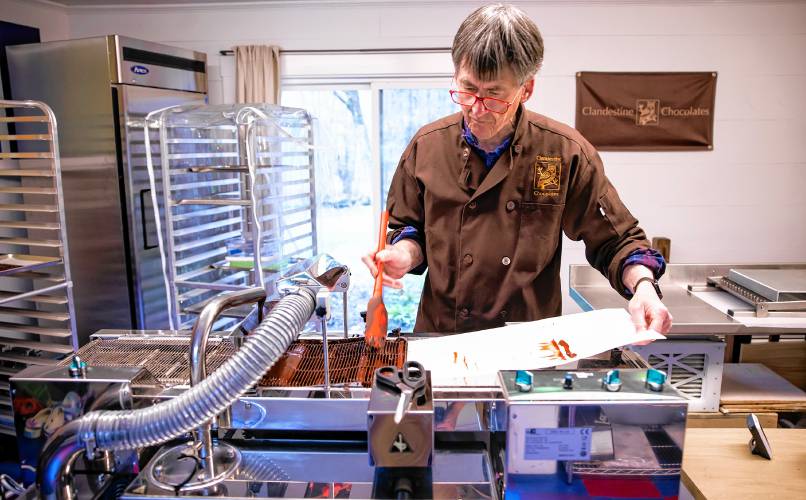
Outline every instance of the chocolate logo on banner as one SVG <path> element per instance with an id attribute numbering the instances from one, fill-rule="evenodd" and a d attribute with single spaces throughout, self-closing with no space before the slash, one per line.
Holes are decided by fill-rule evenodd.
<path id="1" fill-rule="evenodd" d="M 713 149 L 713 120 L 716 84 L 716 73 L 623 73 L 579 72 L 577 76 L 577 106 L 575 127 L 597 148 L 603 150 L 674 150 Z"/>
<path id="2" fill-rule="evenodd" d="M 544 194 L 553 195 L 557 194 L 560 190 L 560 182 L 562 166 L 561 157 L 542 156 L 537 155 L 534 167 L 533 183 L 534 195 Z"/>
<path id="3" fill-rule="evenodd" d="M 637 112 L 636 117 L 636 123 L 641 126 L 652 125 L 659 125 L 659 117 L 660 99 L 638 99 L 636 105 Z"/>

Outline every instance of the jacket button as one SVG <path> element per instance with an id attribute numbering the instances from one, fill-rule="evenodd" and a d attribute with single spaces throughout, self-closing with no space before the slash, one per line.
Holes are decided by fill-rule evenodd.
<path id="1" fill-rule="evenodd" d="M 463 308 L 462 310 L 461 308 L 460 314 L 461 316 L 465 316 L 465 317 L 469 315 L 470 313 L 470 312 L 468 308 Z"/>
<path id="2" fill-rule="evenodd" d="M 507 314 L 507 312 L 506 310 L 502 310 L 501 312 L 500 310 L 499 316 L 502 318 L 506 318 Z"/>
<path id="3" fill-rule="evenodd" d="M 465 265 L 469 265 L 473 263 L 473 259 L 472 255 L 468 254 L 466 254 L 463 258 L 463 262 Z"/>
<path id="4" fill-rule="evenodd" d="M 506 210 L 509 212 L 513 211 L 515 208 L 515 202 L 511 200 L 506 203 Z"/>
<path id="5" fill-rule="evenodd" d="M 511 262 L 511 260 L 509 257 L 505 256 L 506 257 L 503 257 L 501 261 L 504 266 L 508 266 Z"/>
<path id="6" fill-rule="evenodd" d="M 471 201 L 468 206 L 471 209 L 476 209 L 477 205 L 477 202 L 475 201 Z"/>

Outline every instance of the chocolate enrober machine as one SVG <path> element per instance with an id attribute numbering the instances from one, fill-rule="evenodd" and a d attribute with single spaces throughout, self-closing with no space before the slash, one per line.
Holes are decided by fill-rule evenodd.
<path id="1" fill-rule="evenodd" d="M 555 494 L 593 495 L 603 483 L 641 482 L 672 496 L 677 492 L 686 402 L 675 390 L 656 380 L 652 391 L 645 362 L 628 352 L 615 351 L 597 359 L 582 360 L 574 371 L 532 373 L 533 383 L 513 393 L 505 371 L 499 384 L 488 387 L 434 387 L 429 383 L 400 413 L 398 394 L 381 390 L 367 374 L 386 364 L 402 369 L 406 344 L 417 339 L 391 339 L 383 353 L 363 351 L 363 338 L 350 347 L 351 339 L 330 345 L 357 350 L 351 366 L 339 366 L 334 356 L 329 366 L 331 389 L 322 389 L 324 374 L 316 381 L 308 369 L 323 360 L 313 340 L 296 339 L 307 320 L 326 314 L 326 303 L 316 298 L 331 291 L 307 278 L 301 286 L 282 288 L 286 295 L 270 308 L 258 308 L 231 332 L 210 333 L 218 312 L 231 305 L 263 300 L 262 289 L 227 293 L 205 306 L 191 336 L 177 332 L 126 333 L 102 332 L 64 367 L 22 372 L 13 381 L 16 397 L 29 400 L 46 394 L 51 403 L 71 404 L 73 419 L 49 439 L 38 465 L 40 493 L 44 498 L 89 498 L 111 488 L 124 499 L 170 498 L 203 494 L 226 498 L 373 497 L 500 498 L 519 487 L 517 481 L 506 486 L 510 479 L 532 480 L 520 465 L 532 462 Z M 557 455 L 555 438 L 534 455 L 518 457 L 515 410 L 535 413 L 517 417 L 536 436 L 562 435 L 573 454 Z M 266 371 L 280 358 L 282 369 Z M 24 428 L 27 419 L 19 417 L 16 424 Z M 521 442 L 534 451 L 535 442 Z M 123 406 L 126 410 L 104 409 Z"/>

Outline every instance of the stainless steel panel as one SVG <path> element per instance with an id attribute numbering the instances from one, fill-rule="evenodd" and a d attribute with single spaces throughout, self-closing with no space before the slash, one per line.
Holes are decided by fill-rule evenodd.
<path id="1" fill-rule="evenodd" d="M 141 197 L 147 184 L 144 180 L 145 161 L 140 124 L 143 115 L 155 109 L 184 102 L 204 100 L 204 94 L 163 90 L 112 84 L 121 81 L 121 62 L 116 59 L 124 46 L 202 61 L 204 54 L 111 36 L 10 47 L 8 51 L 12 90 L 17 97 L 46 101 L 54 109 L 60 128 L 65 214 L 73 275 L 78 341 L 82 345 L 91 333 L 99 328 L 160 327 L 165 313 L 159 305 L 164 299 L 158 254 L 149 247 L 157 244 L 148 220 L 142 221 Z M 164 73 L 160 70 L 149 71 L 152 80 L 138 79 L 137 84 L 157 84 L 206 90 L 203 73 L 192 74 L 193 85 L 174 75 L 178 68 Z"/>
<path id="2" fill-rule="evenodd" d="M 123 219 L 121 215 L 121 197 L 114 123 L 115 119 L 106 37 L 12 47 L 8 50 L 12 92 L 19 98 L 39 99 L 50 104 L 59 123 L 66 225 L 71 257 L 78 338 L 81 345 L 98 326 L 132 328 L 132 315 L 130 310 Z"/>
<path id="3" fill-rule="evenodd" d="M 789 300 L 792 295 L 806 295 L 806 269 L 794 270 L 772 269 L 748 269 L 739 268 L 730 270 L 727 277 L 732 281 L 752 291 L 773 302 Z"/>
<path id="4" fill-rule="evenodd" d="M 256 398 L 242 397 L 231 406 L 231 428 L 240 429 L 308 430 L 349 431 L 362 431 L 367 429 L 367 410 L 369 402 L 368 397 L 356 399 L 308 399 L 306 396 L 309 391 L 300 390 L 301 397 Z"/>
<path id="5" fill-rule="evenodd" d="M 650 481 L 668 496 L 677 495 L 683 452 L 683 442 L 688 404 L 675 389 L 666 384 L 662 392 L 654 392 L 645 386 L 645 370 L 620 370 L 622 384 L 617 392 L 610 392 L 601 385 L 606 370 L 568 371 L 531 371 L 534 380 L 531 392 L 522 392 L 514 385 L 515 371 L 498 372 L 506 393 L 508 413 L 505 478 L 507 495 L 515 497 L 564 495 L 573 492 L 575 498 L 608 497 L 630 488 L 629 483 L 646 485 Z M 620 485 L 606 493 L 591 491 L 585 481 L 619 477 Z M 571 389 L 565 389 L 563 381 L 570 372 L 573 382 Z"/>
<path id="6" fill-rule="evenodd" d="M 117 54 L 116 61 L 114 83 L 123 83 L 141 86 L 155 87 L 205 93 L 207 92 L 207 76 L 206 65 L 207 57 L 205 53 L 119 36 L 110 36 L 109 41 L 113 53 Z M 152 62 L 145 62 L 127 53 L 127 49 L 152 53 L 164 56 Z M 198 70 L 183 69 L 175 66 L 185 66 L 189 61 L 197 62 Z"/>
<path id="7" fill-rule="evenodd" d="M 291 450 L 280 451 L 242 450 L 243 462 L 234 477 L 222 483 L 217 498 L 317 498 L 320 488 L 330 486 L 326 491 L 332 491 L 333 483 L 337 483 L 348 496 L 327 496 L 323 498 L 371 498 L 374 468 L 370 467 L 367 452 L 345 451 L 336 452 Z M 434 455 L 433 466 L 434 498 L 497 498 L 497 493 L 493 490 L 490 460 L 484 451 L 437 451 Z M 160 488 L 146 480 L 142 473 L 126 490 L 121 499 L 166 499 L 177 498 L 173 491 Z"/>
<path id="8" fill-rule="evenodd" d="M 663 302 L 670 310 L 674 319 L 672 330 L 669 335 L 690 335 L 718 333 L 723 334 L 737 334 L 743 326 L 738 322 L 692 295 L 684 288 L 674 285 L 665 287 L 662 281 L 661 285 L 664 295 Z M 584 310 L 612 308 L 626 308 L 628 301 L 615 292 L 606 282 L 605 286 L 574 286 L 570 294 Z"/>
<path id="9" fill-rule="evenodd" d="M 129 237 L 131 252 L 135 303 L 134 304 L 137 323 L 133 326 L 144 329 L 158 329 L 168 327 L 167 300 L 163 276 L 147 170 L 144 136 L 144 118 L 150 111 L 185 103 L 204 104 L 205 94 L 124 85 L 119 87 L 121 103 L 122 153 L 124 170 Z M 154 130 L 151 140 L 151 152 L 154 156 L 155 168 L 159 168 L 159 150 L 158 133 Z M 161 200 L 163 196 L 159 192 L 156 199 Z"/>

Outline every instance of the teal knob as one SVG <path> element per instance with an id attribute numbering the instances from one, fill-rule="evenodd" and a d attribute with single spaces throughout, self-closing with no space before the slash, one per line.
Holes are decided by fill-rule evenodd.
<path id="1" fill-rule="evenodd" d="M 531 392 L 533 385 L 533 375 L 530 371 L 522 370 L 517 370 L 515 378 L 515 385 L 517 389 L 521 392 Z"/>
<path id="2" fill-rule="evenodd" d="M 650 390 L 658 392 L 662 391 L 666 380 L 666 374 L 662 371 L 655 369 L 651 368 L 647 370 L 646 379 L 646 384 Z"/>
<path id="3" fill-rule="evenodd" d="M 572 373 L 568 372 L 564 376 L 563 388 L 569 390 L 573 389 L 573 377 Z"/>
<path id="4" fill-rule="evenodd" d="M 68 367 L 68 371 L 71 376 L 75 378 L 84 377 L 86 374 L 88 364 L 82 360 L 77 354 L 72 360 Z"/>
<path id="5" fill-rule="evenodd" d="M 612 392 L 616 392 L 620 390 L 622 386 L 619 370 L 615 369 L 606 372 L 606 373 L 602 380 L 603 385 L 606 390 Z"/>

